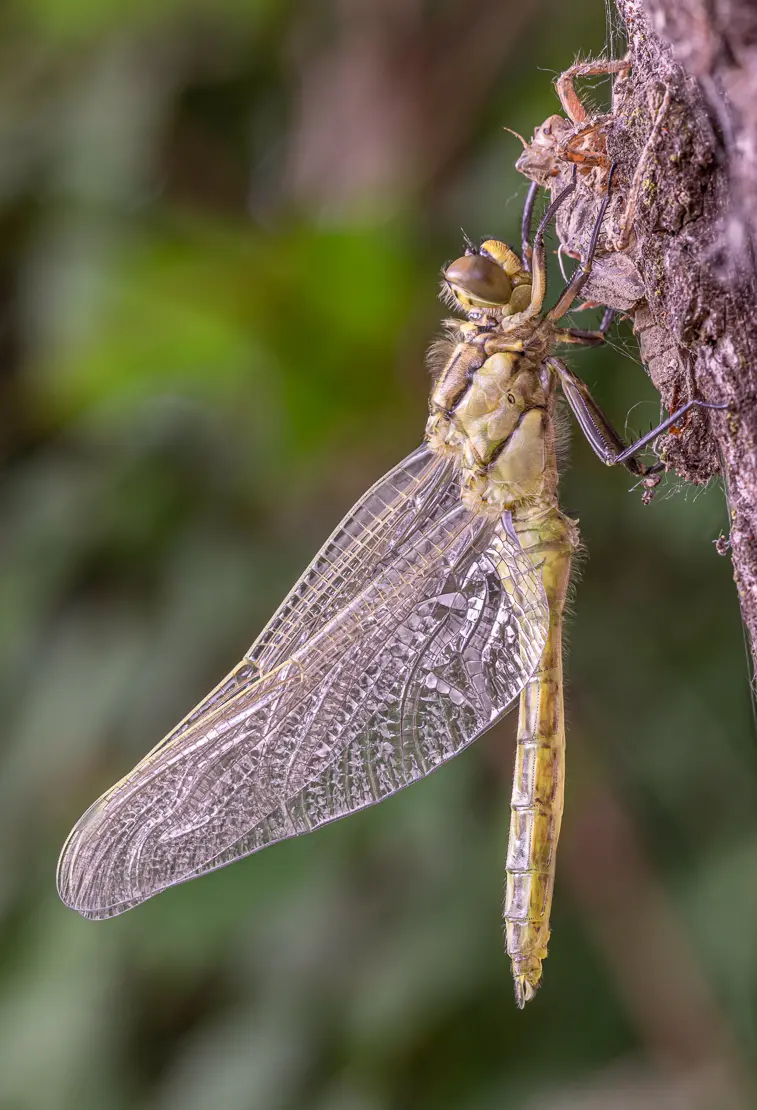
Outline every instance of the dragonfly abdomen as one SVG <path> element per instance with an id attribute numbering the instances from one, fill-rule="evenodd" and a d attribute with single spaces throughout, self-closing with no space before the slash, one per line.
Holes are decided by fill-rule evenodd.
<path id="1" fill-rule="evenodd" d="M 514 515 L 513 523 L 525 551 L 541 575 L 551 615 L 548 636 L 539 667 L 521 693 L 512 801 L 504 914 L 507 950 L 512 962 L 517 1004 L 523 1007 L 539 986 L 550 933 L 549 922 L 554 882 L 556 851 L 563 809 L 565 766 L 565 739 L 562 685 L 562 634 L 563 612 L 569 581 L 572 550 L 577 541 L 575 526 L 554 508 L 536 510 L 532 507 Z"/>

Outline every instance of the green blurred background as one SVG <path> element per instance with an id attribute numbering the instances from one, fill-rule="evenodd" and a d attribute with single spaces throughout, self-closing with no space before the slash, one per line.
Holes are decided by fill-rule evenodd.
<path id="1" fill-rule="evenodd" d="M 513 739 L 509 720 L 430 780 L 365 813 L 169 893 L 110 923 L 88 924 L 59 904 L 53 884 L 57 852 L 78 814 L 156 742 L 241 655 L 329 531 L 364 488 L 420 441 L 428 386 L 423 354 L 443 314 L 436 298 L 441 263 L 459 253 L 462 233 L 517 239 L 526 182 L 512 168 L 520 148 L 503 124 L 527 134 L 557 107 L 550 81 L 580 53 L 597 54 L 607 39 L 601 1 L 332 0 L 319 4 L 209 0 L 7 0 L 0 13 L 0 439 L 4 471 L 0 494 L 0 679 L 4 706 L 0 784 L 0 1110 L 481 1110 L 720 1109 L 757 1105 L 750 1078 L 757 1039 L 757 754 L 746 657 L 729 564 L 712 546 L 727 518 L 722 491 L 665 486 L 647 509 L 625 473 L 604 469 L 577 436 L 562 488 L 565 508 L 580 520 L 586 548 L 569 631 L 569 782 L 545 989 L 524 1014 L 515 1010 L 500 921 Z M 609 351 L 578 352 L 572 359 L 621 427 L 644 432 L 660 412 L 627 325 L 616 326 Z"/>

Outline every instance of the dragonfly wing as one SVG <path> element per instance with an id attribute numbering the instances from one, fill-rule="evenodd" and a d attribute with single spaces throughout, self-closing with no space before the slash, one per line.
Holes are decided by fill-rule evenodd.
<path id="1" fill-rule="evenodd" d="M 277 839 L 292 836 L 380 799 L 450 758 L 504 712 L 538 664 L 548 620 L 539 581 L 529 563 L 501 527 L 475 517 L 460 505 L 455 470 L 420 450 L 406 460 L 410 479 L 398 468 L 369 491 L 323 549 L 241 665 L 186 721 L 86 812 L 65 844 L 58 869 L 61 898 L 88 917 L 103 918 L 122 912 L 168 886 L 224 864 Z M 357 559 L 366 519 L 353 523 L 367 509 L 367 557 L 350 578 L 350 550 Z M 262 673 L 258 660 L 274 665 Z M 371 500 L 383 490 L 381 503 Z"/>
<path id="2" fill-rule="evenodd" d="M 238 665 L 170 732 L 161 740 L 154 751 L 174 741 L 199 717 L 204 717 L 287 659 L 370 582 L 389 553 L 431 524 L 436 516 L 459 499 L 459 475 L 452 463 L 433 454 L 424 443 L 368 489 L 332 533 Z"/>
<path id="3" fill-rule="evenodd" d="M 231 846 L 198 868 L 195 875 L 214 870 L 283 839 L 305 833 L 381 801 L 433 771 L 469 745 L 508 711 L 537 667 L 546 640 L 548 613 L 541 584 L 527 559 L 499 527 L 486 546 L 449 576 L 445 593 L 418 607 L 406 630 L 421 616 L 431 619 L 412 649 L 407 635 L 386 646 L 386 653 L 401 661 L 384 669 L 382 692 L 372 716 L 365 720 L 335 760 Z"/>
<path id="4" fill-rule="evenodd" d="M 314 629 L 336 614 L 369 583 L 391 555 L 428 529 L 449 509 L 458 503 L 460 492 L 460 473 L 450 460 L 440 459 L 424 443 L 377 482 L 365 493 L 333 532 L 249 650 L 246 657 L 263 672 L 270 671 L 309 639 Z"/>

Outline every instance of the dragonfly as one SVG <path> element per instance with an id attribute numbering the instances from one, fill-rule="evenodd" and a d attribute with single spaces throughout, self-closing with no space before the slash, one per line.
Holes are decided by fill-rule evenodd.
<path id="1" fill-rule="evenodd" d="M 110 919 L 166 889 L 381 801 L 438 768 L 487 731 L 520 700 L 504 905 L 504 931 L 519 1007 L 533 998 L 543 976 L 564 795 L 565 753 L 562 666 L 563 614 L 578 526 L 559 510 L 554 407 L 561 390 L 595 453 L 606 464 L 624 464 L 635 476 L 649 473 L 636 456 L 691 407 L 717 408 L 704 400 L 693 400 L 627 448 L 580 380 L 554 350 L 559 344 L 601 344 L 604 335 L 559 326 L 588 279 L 609 195 L 609 185 L 585 259 L 548 311 L 544 232 L 576 187 L 575 177 L 550 204 L 540 222 L 527 260 L 496 239 L 473 245 L 443 270 L 443 295 L 459 315 L 448 322 L 435 373 L 424 442 L 366 492 L 333 532 L 240 663 L 171 733 L 85 812 L 64 844 L 58 868 L 59 897 L 87 919 Z"/>

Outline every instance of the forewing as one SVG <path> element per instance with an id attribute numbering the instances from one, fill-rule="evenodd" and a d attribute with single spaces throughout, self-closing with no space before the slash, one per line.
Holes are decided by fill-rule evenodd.
<path id="1" fill-rule="evenodd" d="M 451 461 L 440 459 L 424 443 L 366 492 L 337 527 L 248 651 L 246 658 L 263 673 L 270 671 L 309 640 L 315 630 L 342 609 L 368 585 L 391 556 L 432 528 L 449 508 L 456 506 L 459 496 L 459 473 Z"/>
<path id="2" fill-rule="evenodd" d="M 90 808 L 68 838 L 58 871 L 61 898 L 89 918 L 111 917 L 169 886 L 226 863 L 275 840 L 303 832 L 383 798 L 453 756 L 504 712 L 537 665 L 545 639 L 546 613 L 539 582 L 526 559 L 500 527 L 473 517 L 458 501 L 457 476 L 450 466 L 418 451 L 406 461 L 411 477 L 406 483 L 400 466 L 369 492 L 326 545 L 252 649 L 251 657 L 274 663 L 272 669 L 250 675 L 247 661 L 127 776 Z M 366 557 L 351 579 L 349 552 L 361 549 L 359 516 L 370 502 Z"/>
<path id="3" fill-rule="evenodd" d="M 506 713 L 537 667 L 546 640 L 548 612 L 542 586 L 525 556 L 499 527 L 481 550 L 449 572 L 443 591 L 417 606 L 402 629 L 397 629 L 376 663 L 383 678 L 373 714 L 358 728 L 339 756 L 300 790 L 287 799 L 235 843 L 196 869 L 193 876 L 227 865 L 272 843 L 311 831 L 323 825 L 378 802 L 423 777 L 459 753 Z"/>
<path id="4" fill-rule="evenodd" d="M 385 560 L 412 537 L 433 526 L 434 521 L 459 498 L 459 476 L 450 460 L 439 459 L 424 443 L 369 488 L 343 519 L 316 555 L 240 662 L 157 746 L 151 754 L 174 741 L 198 718 L 204 717 L 278 666 L 311 638 L 314 632 L 342 609 L 370 583 Z"/>

